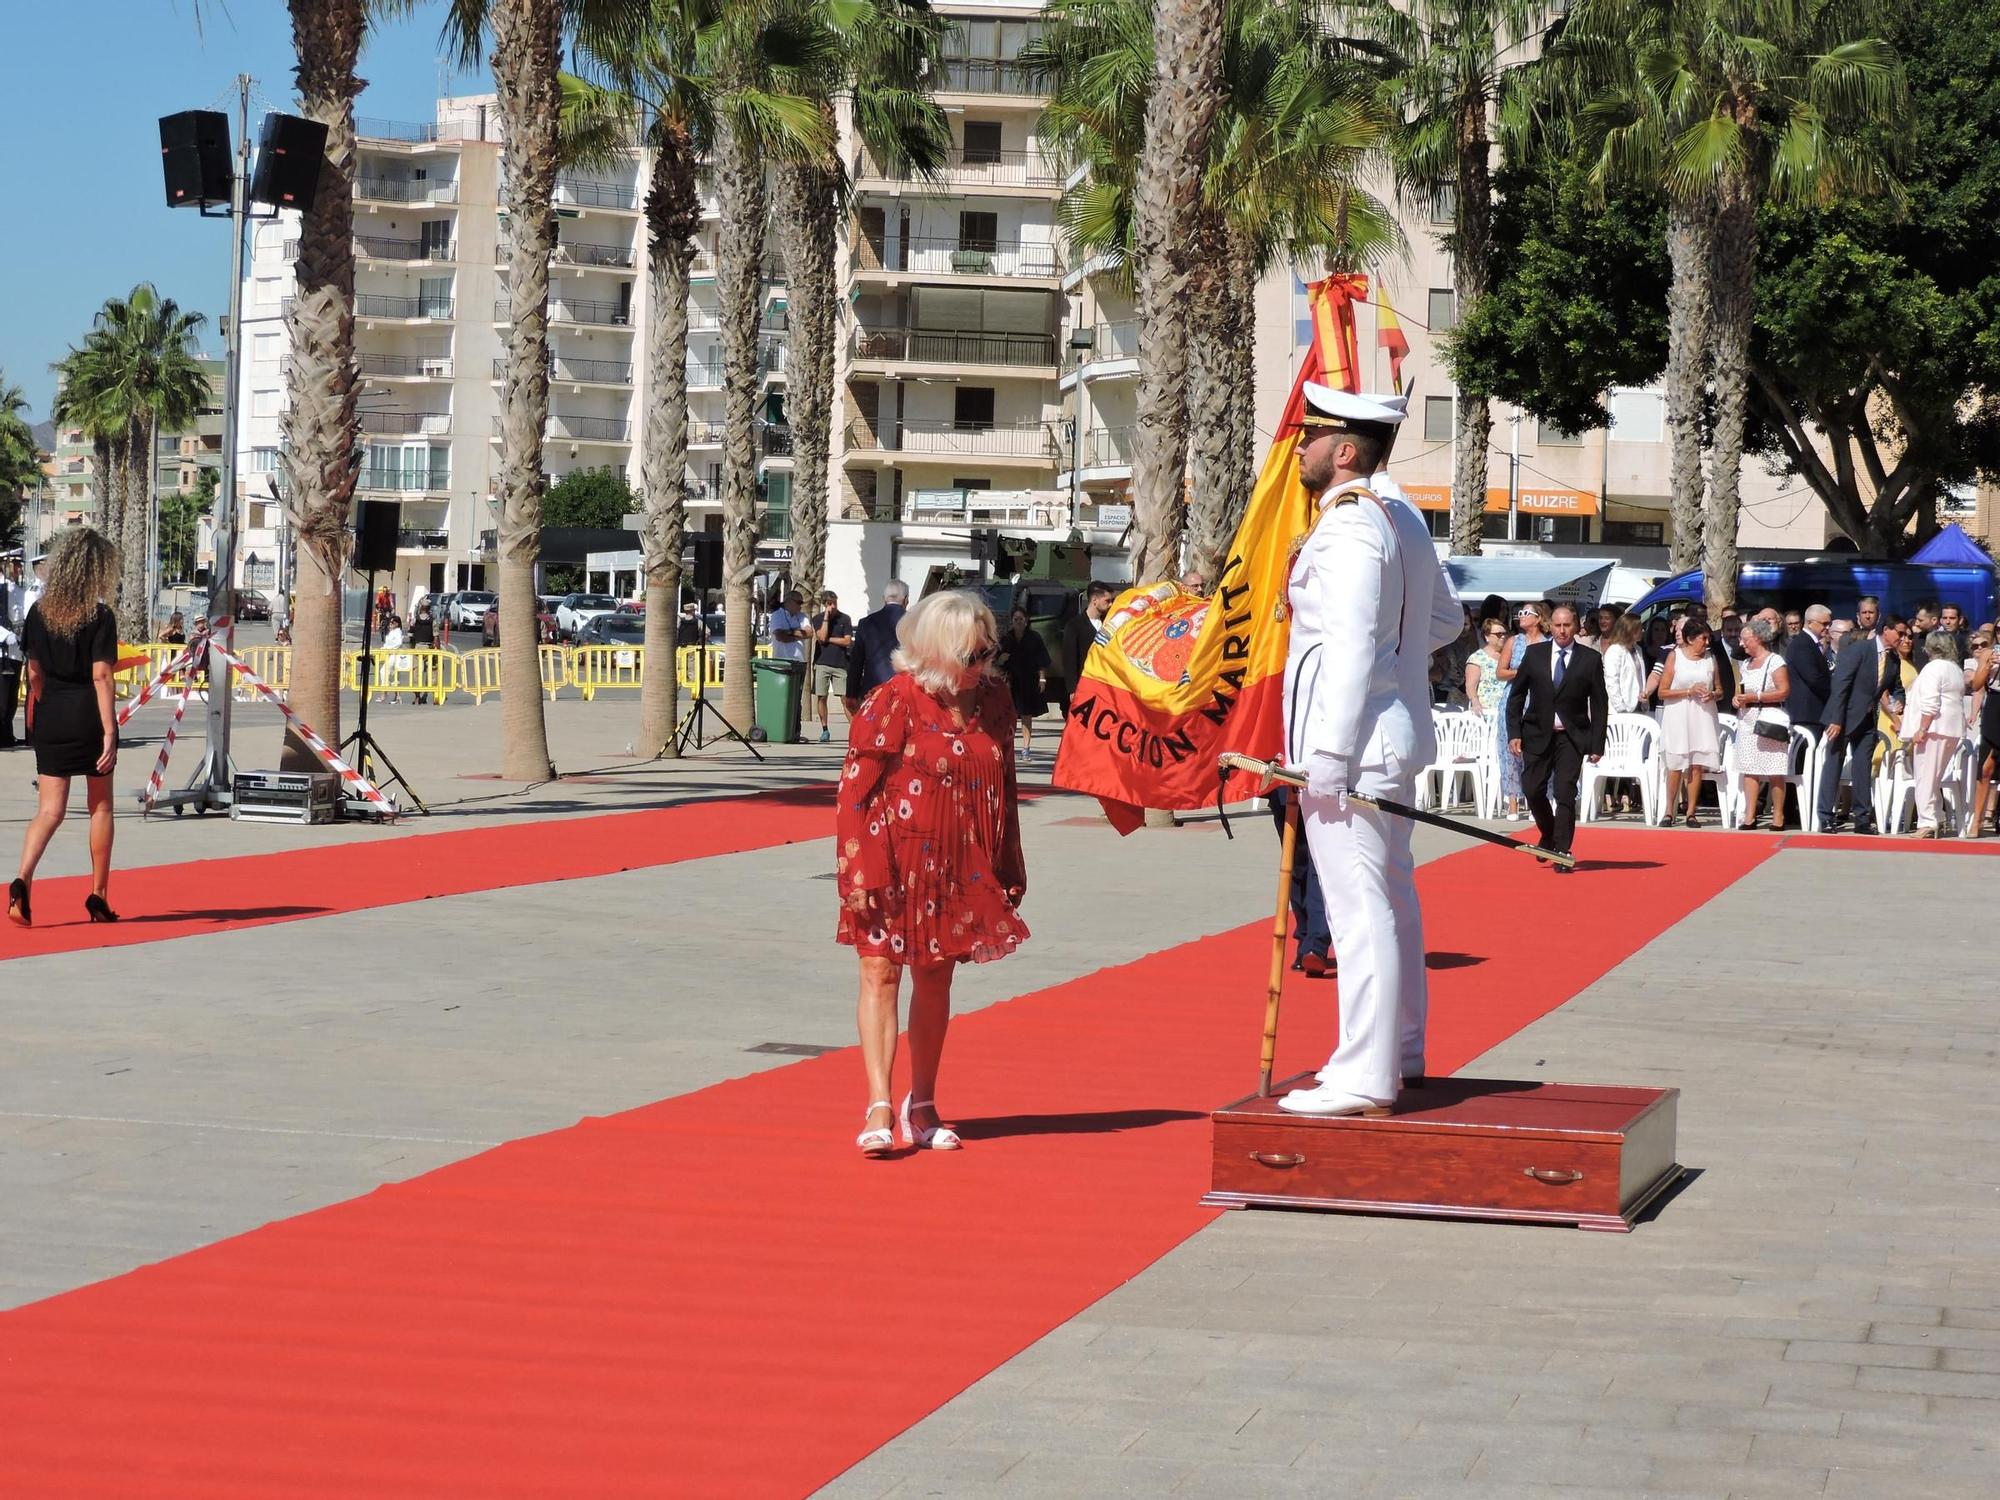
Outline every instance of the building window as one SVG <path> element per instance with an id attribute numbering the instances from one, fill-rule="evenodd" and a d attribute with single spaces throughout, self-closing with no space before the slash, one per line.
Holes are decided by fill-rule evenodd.
<path id="1" fill-rule="evenodd" d="M 272 507 L 266 502 L 250 502 L 247 507 L 247 527 L 253 530 L 264 530 L 270 528 Z"/>
<path id="2" fill-rule="evenodd" d="M 1581 433 L 1568 432 L 1555 423 L 1544 419 L 1537 419 L 1537 442 L 1542 447 L 1577 447 L 1582 445 L 1583 437 Z"/>
<path id="3" fill-rule="evenodd" d="M 964 136 L 963 163 L 968 164 L 994 164 L 1002 161 L 1002 126 L 1000 122 L 967 120 L 963 128 Z"/>
<path id="4" fill-rule="evenodd" d="M 279 468 L 279 450 L 275 448 L 256 448 L 251 451 L 250 471 L 254 473 L 268 473 L 277 472 Z"/>
<path id="5" fill-rule="evenodd" d="M 253 357 L 257 362 L 264 363 L 275 362 L 280 358 L 284 350 L 284 335 L 277 332 L 260 332 L 255 335 L 253 343 Z"/>
<path id="6" fill-rule="evenodd" d="M 1432 288 L 1428 294 L 1428 324 L 1430 332 L 1439 333 L 1451 330 L 1455 325 L 1455 291 L 1451 288 Z"/>
<path id="7" fill-rule="evenodd" d="M 959 431 L 989 431 L 995 426 L 995 393 L 994 388 L 960 387 L 954 387 L 954 428 Z"/>
<path id="8" fill-rule="evenodd" d="M 266 418 L 277 416 L 279 412 L 280 392 L 275 389 L 253 390 L 252 397 L 252 417 Z"/>
<path id="9" fill-rule="evenodd" d="M 1433 224 L 1450 224 L 1455 222 L 1455 186 L 1447 184 L 1439 187 L 1431 196 L 1429 208 L 1429 218 Z"/>
<path id="10" fill-rule="evenodd" d="M 995 253 L 998 243 L 998 214 L 994 212 L 960 211 L 959 220 L 959 250 Z"/>
<path id="11" fill-rule="evenodd" d="M 954 476 L 950 483 L 950 488 L 978 492 L 986 492 L 992 490 L 992 480 L 988 477 L 972 477 Z"/>
<path id="12" fill-rule="evenodd" d="M 1660 392 L 1645 390 L 1613 390 L 1610 401 L 1611 418 L 1610 433 L 1612 441 L 1649 443 L 1662 441 L 1664 433 L 1664 397 Z"/>
<path id="13" fill-rule="evenodd" d="M 1601 541 L 1606 544 L 1656 547 L 1665 545 L 1665 525 L 1658 522 L 1613 521 L 1607 520 L 1601 523 Z"/>
<path id="14" fill-rule="evenodd" d="M 1449 396 L 1430 396 L 1425 399 L 1423 437 L 1428 442 L 1449 442 L 1454 436 L 1454 398 Z"/>
<path id="15" fill-rule="evenodd" d="M 763 535 L 767 538 L 781 540 L 791 537 L 790 508 L 792 475 L 782 472 L 772 472 L 765 477 L 765 511 Z"/>

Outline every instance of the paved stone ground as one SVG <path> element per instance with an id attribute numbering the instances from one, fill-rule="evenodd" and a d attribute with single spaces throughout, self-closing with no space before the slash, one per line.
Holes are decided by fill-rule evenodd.
<path id="1" fill-rule="evenodd" d="M 1471 1071 L 1681 1085 L 1681 1157 L 1700 1174 L 1633 1236 L 1455 1223 L 1257 1213 L 1226 1215 L 1121 1289 L 964 1392 L 828 1488 L 831 1495 L 1982 1496 L 2000 1491 L 2000 1098 L 1986 918 L 2000 873 L 1986 859 L 1839 851 L 1782 853 L 1573 1001 L 1476 1062 Z M 182 940 L 0 963 L 0 1308 L 16 1305 L 411 1175 L 509 1139 L 786 1061 L 743 1050 L 765 1040 L 841 1044 L 851 1038 L 851 969 L 829 942 L 834 903 L 824 847 L 801 846 Z M 1227 844 L 1207 821 L 1117 842 L 1072 798 L 1047 798 L 1026 809 L 1036 941 L 1011 961 L 964 975 L 966 1009 L 1264 915 L 1272 842 L 1258 831 Z M 832 750 L 789 746 L 759 768 L 733 748 L 682 766 L 623 761 L 636 706 L 563 701 L 550 710 L 556 760 L 603 776 L 530 790 L 455 775 L 497 762 L 498 707 L 386 708 L 378 724 L 392 752 L 441 809 L 431 828 L 629 808 L 829 775 Z M 378 828 L 303 829 L 121 817 L 120 863 L 156 863 L 353 838 L 393 841 Z M 1113 884 L 1159 913 L 1151 929 L 1107 935 L 1094 916 Z M 0 841 L 15 838 L 28 806 L 24 759 L 0 758 Z M 65 829 L 48 872 L 81 869 L 80 839 Z M 1587 911 L 1590 879 L 1561 888 Z M 1505 900 L 1545 900 L 1532 881 Z M 1426 858 L 1459 845 L 1425 836 Z"/>

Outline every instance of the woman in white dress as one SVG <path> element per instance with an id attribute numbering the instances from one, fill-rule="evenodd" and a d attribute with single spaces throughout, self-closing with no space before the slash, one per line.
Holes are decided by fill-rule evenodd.
<path id="1" fill-rule="evenodd" d="M 1957 640 L 1952 633 L 1936 629 L 1924 638 L 1925 663 L 1907 694 L 1899 733 L 1912 750 L 1919 839 L 1939 838 L 1939 804 L 1942 779 L 1966 734 L 1966 692 L 1968 675 L 1959 658 Z"/>
<path id="2" fill-rule="evenodd" d="M 1667 771 L 1666 826 L 1672 826 L 1685 785 L 1685 825 L 1698 828 L 1697 807 L 1703 771 L 1717 771 L 1720 764 L 1716 665 L 1709 653 L 1710 631 L 1706 623 L 1690 616 L 1684 625 L 1679 644 L 1664 657 L 1647 682 L 1647 695 L 1658 694 L 1663 752 Z"/>
<path id="3" fill-rule="evenodd" d="M 1745 830 L 1756 827 L 1760 793 L 1765 782 L 1770 783 L 1773 832 L 1783 828 L 1791 757 L 1790 720 L 1784 706 L 1790 688 L 1786 665 L 1773 649 L 1779 630 L 1764 618 L 1754 618 L 1744 623 L 1739 640 L 1745 655 L 1734 705 L 1740 723 L 1736 735 L 1736 767 L 1742 781 L 1743 814 L 1740 826 Z"/>

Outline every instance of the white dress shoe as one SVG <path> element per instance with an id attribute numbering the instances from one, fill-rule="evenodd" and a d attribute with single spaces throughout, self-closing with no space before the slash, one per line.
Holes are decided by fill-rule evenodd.
<path id="1" fill-rule="evenodd" d="M 1279 1108 L 1292 1113 L 1320 1116 L 1386 1116 L 1392 1113 L 1393 1105 L 1322 1084 L 1319 1088 L 1294 1090 L 1279 1100 Z"/>

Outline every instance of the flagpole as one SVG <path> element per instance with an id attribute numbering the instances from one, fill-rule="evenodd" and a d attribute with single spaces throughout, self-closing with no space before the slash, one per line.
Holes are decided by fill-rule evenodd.
<path id="1" fill-rule="evenodd" d="M 1294 872 L 1300 829 L 1299 797 L 1294 792 L 1287 796 L 1278 875 L 1276 910 L 1273 929 L 1273 945 L 1264 1024 L 1261 1042 L 1259 1096 L 1268 1097 L 1272 1092 L 1272 1080 L 1284 970 Z"/>

